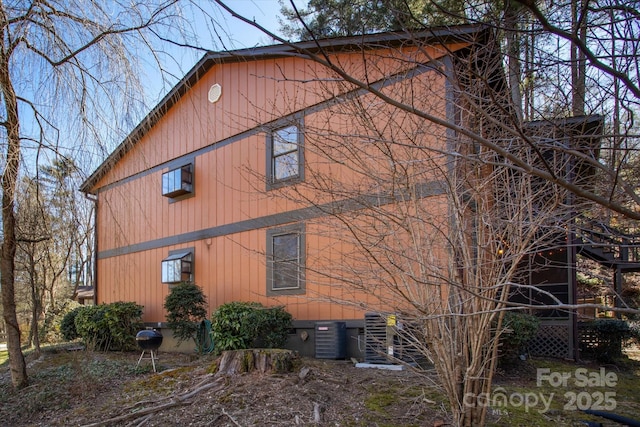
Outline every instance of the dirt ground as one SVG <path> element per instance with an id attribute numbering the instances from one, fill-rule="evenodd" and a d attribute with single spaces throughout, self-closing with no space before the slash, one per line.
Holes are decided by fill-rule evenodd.
<path id="1" fill-rule="evenodd" d="M 286 373 L 215 375 L 219 360 L 213 357 L 161 352 L 157 363 L 158 373 L 153 372 L 150 360 L 145 359 L 137 366 L 139 352 L 123 353 L 96 353 L 59 348 L 46 350 L 38 359 L 28 354 L 30 386 L 17 392 L 11 386 L 7 364 L 0 365 L 0 426 L 195 426 L 232 427 L 265 426 L 376 427 L 443 426 L 450 425 L 448 405 L 433 371 L 420 372 L 357 368 L 352 362 L 301 358 L 295 359 L 293 369 Z M 564 411 L 559 389 L 545 390 L 536 387 L 536 367 L 545 366 L 553 371 L 570 372 L 576 367 L 565 362 L 539 360 L 509 372 L 499 372 L 494 384 L 516 394 L 528 391 L 556 393 L 555 407 L 542 415 L 538 409 L 527 411 L 490 411 L 488 426 L 584 426 L 585 414 L 579 411 Z M 619 382 L 615 388 L 618 411 L 629 417 L 640 414 L 640 364 L 631 360 L 627 367 L 607 366 L 605 370 L 616 372 Z M 600 367 L 586 365 L 597 372 Z M 593 388 L 588 393 L 598 393 L 599 389 Z"/>
<path id="2" fill-rule="evenodd" d="M 0 370 L 0 426 L 72 426 L 95 425 L 164 426 L 334 426 L 424 426 L 439 425 L 447 418 L 446 406 L 431 373 L 416 376 L 414 372 L 358 368 L 351 362 L 300 358 L 295 360 L 293 372 L 283 374 L 266 374 L 252 373 L 218 377 L 212 373 L 216 365 L 214 357 L 199 357 L 173 353 L 159 353 L 158 373 L 153 373 L 150 360 L 143 360 L 136 369 L 139 353 L 94 353 L 61 350 L 45 353 L 38 359 L 29 362 L 30 386 L 19 393 L 12 391 L 6 366 Z M 202 390 L 180 401 L 186 395 L 197 388 Z"/>

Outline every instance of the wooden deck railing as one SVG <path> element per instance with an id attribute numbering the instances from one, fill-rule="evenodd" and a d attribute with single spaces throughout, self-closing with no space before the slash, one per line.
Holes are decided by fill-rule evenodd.
<path id="1" fill-rule="evenodd" d="M 588 245 L 593 249 L 601 251 L 604 254 L 609 254 L 610 260 L 636 263 L 640 263 L 640 235 L 636 233 L 631 233 L 626 230 L 621 230 L 593 220 L 579 222 L 577 233 L 582 240 L 584 244 Z"/>

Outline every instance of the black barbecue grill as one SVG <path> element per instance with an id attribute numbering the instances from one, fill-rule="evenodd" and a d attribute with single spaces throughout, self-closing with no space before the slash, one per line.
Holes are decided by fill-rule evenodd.
<path id="1" fill-rule="evenodd" d="M 157 357 L 157 350 L 162 345 L 163 337 L 161 333 L 154 329 L 146 329 L 138 332 L 136 336 L 136 341 L 139 347 L 143 350 L 138 362 L 137 367 L 143 358 L 144 358 L 145 352 L 149 351 L 150 355 L 154 372 L 156 372 L 155 360 Z"/>

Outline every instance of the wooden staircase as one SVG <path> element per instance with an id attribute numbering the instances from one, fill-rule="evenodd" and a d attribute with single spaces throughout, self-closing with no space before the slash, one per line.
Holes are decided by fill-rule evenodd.
<path id="1" fill-rule="evenodd" d="M 619 269 L 623 272 L 640 272 L 640 235 L 636 234 L 628 234 L 616 229 L 594 221 L 579 225 L 576 230 L 578 253 L 601 264 L 606 267 L 613 269 Z"/>
<path id="2" fill-rule="evenodd" d="M 622 291 L 622 273 L 640 272 L 640 234 L 630 234 L 596 221 L 589 221 L 578 221 L 576 228 L 576 241 L 578 254 L 593 260 L 614 271 L 614 290 L 619 296 Z"/>

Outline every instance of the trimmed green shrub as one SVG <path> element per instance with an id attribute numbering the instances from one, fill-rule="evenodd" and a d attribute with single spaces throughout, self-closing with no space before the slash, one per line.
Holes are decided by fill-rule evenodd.
<path id="1" fill-rule="evenodd" d="M 248 302 L 231 302 L 220 306 L 212 315 L 212 330 L 215 346 L 217 352 L 228 350 L 241 349 L 250 348 L 257 335 L 257 326 L 254 319 L 254 314 L 255 309 L 262 306 L 261 304 Z"/>
<path id="2" fill-rule="evenodd" d="M 134 350 L 136 346 L 135 336 L 137 331 L 142 328 L 141 319 L 143 307 L 131 302 L 115 302 L 115 303 L 92 306 L 84 306 L 77 308 L 74 322 L 77 333 L 82 339 L 87 349 L 95 351 L 119 351 Z"/>
<path id="3" fill-rule="evenodd" d="M 79 306 L 65 314 L 60 323 L 60 332 L 63 339 L 67 341 L 71 341 L 76 339 L 80 337 L 75 324 L 75 319 L 78 313 L 84 306 Z"/>
<path id="4" fill-rule="evenodd" d="M 291 326 L 292 316 L 282 307 L 274 307 L 268 308 L 259 303 L 251 302 L 231 302 L 220 306 L 212 315 L 212 331 L 216 352 L 228 350 L 244 349 L 259 346 L 270 348 L 280 348 L 284 346 Z"/>
<path id="5" fill-rule="evenodd" d="M 626 321 L 618 319 L 598 319 L 592 321 L 580 323 L 579 327 L 580 335 L 580 350 L 582 355 L 588 357 L 592 357 L 598 361 L 604 363 L 611 363 L 622 356 L 623 342 L 633 336 L 633 332 Z"/>
<path id="6" fill-rule="evenodd" d="M 269 348 L 282 348 L 285 344 L 292 326 L 292 316 L 282 306 L 277 307 L 265 308 L 257 310 L 256 315 L 259 328 L 257 339 L 260 345 Z"/>
<path id="7" fill-rule="evenodd" d="M 536 336 L 539 326 L 539 319 L 532 315 L 521 312 L 510 312 L 505 313 L 503 320 L 503 331 L 500 336 L 500 358 L 502 362 L 507 362 L 516 360 L 519 356 L 528 352 L 527 348 L 529 341 Z"/>
<path id="8" fill-rule="evenodd" d="M 104 313 L 106 310 L 106 305 L 97 305 L 93 306 L 82 306 L 77 311 L 74 322 L 78 336 L 81 338 L 88 350 L 101 350 L 105 347 L 108 347 L 108 331 L 104 317 Z"/>
<path id="9" fill-rule="evenodd" d="M 172 330 L 174 335 L 178 340 L 178 346 L 181 342 L 196 338 L 199 323 L 207 318 L 207 305 L 206 298 L 200 287 L 192 283 L 184 282 L 173 287 L 165 300 L 164 307 L 167 311 L 167 317 L 168 327 Z"/>
<path id="10" fill-rule="evenodd" d="M 134 350 L 137 348 L 135 337 L 137 333 L 143 326 L 141 320 L 143 311 L 143 307 L 132 302 L 116 302 L 107 305 L 107 309 L 104 316 L 110 335 L 110 350 L 121 350 L 119 351 Z"/>

